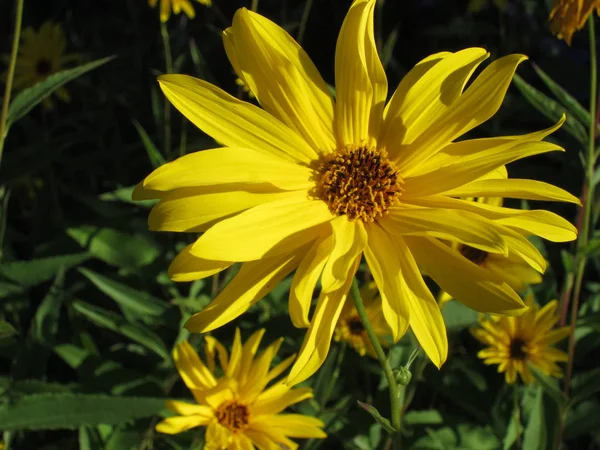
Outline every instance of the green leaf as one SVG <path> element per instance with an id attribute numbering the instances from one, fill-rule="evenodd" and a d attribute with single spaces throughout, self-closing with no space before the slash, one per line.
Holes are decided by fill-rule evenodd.
<path id="1" fill-rule="evenodd" d="M 544 392 L 551 397 L 558 406 L 561 407 L 565 404 L 565 398 L 563 392 L 559 388 L 557 380 L 545 374 L 540 371 L 534 366 L 530 364 L 529 368 L 532 374 L 541 387 Z"/>
<path id="2" fill-rule="evenodd" d="M 477 324 L 478 317 L 478 313 L 455 300 L 452 300 L 445 304 L 442 310 L 442 314 L 448 331 L 459 331 Z"/>
<path id="3" fill-rule="evenodd" d="M 146 208 L 150 208 L 155 205 L 158 201 L 158 199 L 133 201 L 132 198 L 132 194 L 135 186 L 130 186 L 119 188 L 113 191 L 104 193 L 99 196 L 100 199 L 104 201 L 117 201 L 132 204 Z"/>
<path id="4" fill-rule="evenodd" d="M 92 353 L 85 349 L 71 344 L 61 344 L 54 347 L 54 352 L 67 364 L 72 368 L 75 369 L 79 368 L 92 354 Z"/>
<path id="5" fill-rule="evenodd" d="M 142 315 L 149 315 L 159 317 L 165 314 L 171 305 L 147 293 L 135 289 L 92 271 L 84 268 L 80 268 L 79 272 L 89 279 L 92 283 L 121 306 L 132 312 Z"/>
<path id="6" fill-rule="evenodd" d="M 157 244 L 150 238 L 144 235 L 138 234 L 130 234 L 110 228 L 101 228 L 86 225 L 76 228 L 71 228 L 67 229 L 67 234 L 90 252 L 94 256 L 107 263 L 122 268 L 132 269 L 141 267 L 151 263 L 160 255 L 160 250 Z"/>
<path id="7" fill-rule="evenodd" d="M 30 330 L 31 337 L 37 342 L 44 345 L 53 345 L 58 328 L 59 315 L 63 297 L 64 269 L 60 268 L 51 287 L 38 308 L 34 317 Z"/>
<path id="8" fill-rule="evenodd" d="M 581 403 L 569 411 L 566 422 L 564 438 L 568 440 L 583 436 L 588 436 L 597 432 L 600 427 L 600 415 L 598 412 L 600 405 L 596 400 L 589 400 Z"/>
<path id="9" fill-rule="evenodd" d="M 146 132 L 142 126 L 138 121 L 134 119 L 133 124 L 137 131 L 146 150 L 148 157 L 153 168 L 157 168 L 166 163 L 165 159 L 160 152 Z"/>
<path id="10" fill-rule="evenodd" d="M 390 422 L 387 418 L 383 417 L 376 408 L 372 405 L 357 400 L 357 402 L 361 408 L 368 412 L 384 429 L 390 433 L 396 433 Z"/>
<path id="11" fill-rule="evenodd" d="M 529 84 L 522 78 L 519 75 L 515 74 L 513 79 L 516 86 L 529 103 L 545 116 L 554 122 L 558 122 L 565 113 L 565 108 L 557 102 L 544 94 Z M 587 132 L 584 126 L 573 117 L 568 115 L 566 121 L 562 128 L 570 134 L 584 146 L 587 145 Z"/>
<path id="12" fill-rule="evenodd" d="M 66 270 L 74 266 L 81 264 L 92 256 L 88 253 L 73 254 L 42 258 L 26 261 L 19 261 L 4 263 L 0 265 L 0 276 L 24 287 L 30 287 L 49 280 L 55 276 L 61 267 Z"/>
<path id="13" fill-rule="evenodd" d="M 13 326 L 7 322 L 2 320 L 0 320 L 0 339 L 6 339 L 16 335 L 18 333 L 17 332 Z"/>
<path id="14" fill-rule="evenodd" d="M 574 376 L 571 382 L 571 397 L 569 401 L 569 405 L 572 406 L 580 402 L 588 399 L 600 391 L 600 367 L 583 373 L 579 373 Z"/>
<path id="15" fill-rule="evenodd" d="M 155 334 L 144 326 L 137 324 L 132 324 L 119 315 L 99 307 L 80 301 L 75 301 L 73 304 L 74 309 L 85 316 L 94 323 L 101 327 L 106 328 L 121 334 L 151 350 L 168 362 L 171 358 L 168 351 L 161 339 Z"/>
<path id="16" fill-rule="evenodd" d="M 89 427 L 83 426 L 79 428 L 79 450 L 103 450 L 104 448 L 101 437 L 99 435 L 96 429 Z"/>
<path id="17" fill-rule="evenodd" d="M 443 419 L 440 413 L 436 410 L 420 410 L 418 411 L 409 411 L 404 415 L 403 419 L 403 423 L 407 425 L 416 425 L 435 424 L 439 424 L 443 423 Z"/>
<path id="18" fill-rule="evenodd" d="M 544 391 L 540 385 L 537 389 L 533 407 L 529 415 L 529 419 L 523 436 L 523 449 L 532 450 L 547 450 L 547 432 L 545 423 L 543 395 Z"/>
<path id="19" fill-rule="evenodd" d="M 139 447 L 139 432 L 135 428 L 129 427 L 120 427 L 115 430 L 107 441 L 106 445 L 105 450 L 130 450 L 134 448 L 137 450 Z"/>
<path id="20" fill-rule="evenodd" d="M 74 68 L 61 71 L 53 74 L 44 80 L 27 89 L 24 90 L 15 96 L 9 107 L 7 118 L 7 128 L 27 114 L 30 110 L 63 85 L 81 76 L 90 71 L 99 67 L 115 58 L 116 57 L 112 56 L 93 61 Z"/>
<path id="21" fill-rule="evenodd" d="M 534 69 L 540 78 L 552 93 L 556 97 L 572 116 L 580 122 L 585 128 L 589 127 L 591 117 L 588 111 L 572 96 L 561 86 L 557 83 L 537 65 L 532 63 Z"/>
<path id="22" fill-rule="evenodd" d="M 132 397 L 113 397 L 105 395 L 61 393 L 62 394 L 38 394 L 23 396 L 0 404 L 0 421 L 3 430 L 11 430 L 32 429 L 36 430 L 49 429 L 73 429 L 83 426 L 92 426 L 102 424 L 119 424 L 132 420 L 159 415 L 165 407 L 165 400 L 160 398 Z"/>

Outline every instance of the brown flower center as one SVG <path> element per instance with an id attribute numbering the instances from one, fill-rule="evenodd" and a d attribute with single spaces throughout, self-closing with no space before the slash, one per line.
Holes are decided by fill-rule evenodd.
<path id="1" fill-rule="evenodd" d="M 46 59 L 42 59 L 37 62 L 35 70 L 38 75 L 47 75 L 51 72 L 52 66 L 51 62 Z"/>
<path id="2" fill-rule="evenodd" d="M 249 424 L 250 413 L 246 405 L 240 404 L 233 400 L 231 400 L 221 404 L 218 408 L 215 415 L 219 423 L 234 433 L 245 430 Z"/>
<path id="3" fill-rule="evenodd" d="M 527 352 L 524 348 L 526 343 L 523 339 L 519 338 L 512 338 L 509 348 L 509 351 L 511 359 L 520 360 L 525 360 L 528 356 Z"/>
<path id="4" fill-rule="evenodd" d="M 359 317 L 353 317 L 348 320 L 347 321 L 348 328 L 351 334 L 354 335 L 361 335 L 365 329 Z"/>
<path id="5" fill-rule="evenodd" d="M 378 150 L 365 146 L 348 146 L 323 158 L 317 169 L 317 179 L 316 196 L 327 203 L 332 213 L 338 215 L 347 215 L 349 220 L 353 221 L 358 219 L 367 222 L 372 222 L 386 215 L 390 206 L 397 202 L 402 192 L 403 180 L 394 165 L 388 158 L 386 150 Z"/>
<path id="6" fill-rule="evenodd" d="M 461 245 L 459 250 L 462 255 L 469 260 L 475 264 L 479 266 L 483 265 L 487 258 L 488 252 L 466 245 Z"/>

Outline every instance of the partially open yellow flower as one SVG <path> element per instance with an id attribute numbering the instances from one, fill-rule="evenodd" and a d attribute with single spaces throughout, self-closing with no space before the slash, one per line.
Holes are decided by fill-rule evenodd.
<path id="1" fill-rule="evenodd" d="M 165 419 L 156 425 L 156 431 L 173 435 L 195 427 L 206 427 L 205 449 L 218 450 L 250 450 L 256 447 L 263 449 L 280 448 L 297 449 L 298 445 L 289 438 L 324 438 L 323 423 L 314 417 L 297 414 L 281 414 L 289 406 L 312 397 L 312 390 L 308 388 L 293 388 L 282 381 L 272 382 L 290 366 L 295 356 L 288 358 L 271 370 L 270 366 L 283 339 L 276 340 L 258 356 L 257 352 L 265 330 L 256 331 L 243 345 L 237 328 L 231 354 L 213 337 L 205 336 L 206 365 L 202 362 L 189 343 L 185 341 L 176 346 L 173 354 L 176 366 L 183 380 L 197 402 L 167 401 L 167 407 L 177 415 Z"/>
<path id="2" fill-rule="evenodd" d="M 334 339 L 339 342 L 346 342 L 357 352 L 362 356 L 368 355 L 375 358 L 377 357 L 374 349 L 356 309 L 353 301 L 348 301 L 344 306 L 334 332 Z M 371 324 L 381 344 L 385 346 L 390 343 L 385 339 L 391 337 L 391 332 L 387 324 L 383 315 L 381 300 L 378 296 L 378 292 L 376 283 L 372 282 L 364 285 L 361 289 L 361 296 Z"/>
<path id="3" fill-rule="evenodd" d="M 160 0 L 160 20 L 163 22 L 167 22 L 171 14 L 171 10 L 174 14 L 178 14 L 183 11 L 192 20 L 195 16 L 195 11 L 190 0 Z M 212 0 L 195 0 L 200 4 L 211 7 L 212 3 Z M 151 7 L 155 7 L 159 0 L 148 0 L 148 2 Z"/>
<path id="4" fill-rule="evenodd" d="M 600 0 L 555 0 L 554 5 L 549 17 L 552 32 L 559 38 L 564 40 L 569 46 L 571 43 L 572 35 L 577 31 L 583 28 L 587 20 L 594 9 L 600 14 Z"/>
<path id="5" fill-rule="evenodd" d="M 487 347 L 479 352 L 478 356 L 488 365 L 498 364 L 498 372 L 505 373 L 506 382 L 510 384 L 515 383 L 518 373 L 525 384 L 534 381 L 528 364 L 532 365 L 547 375 L 558 377 L 562 377 L 562 372 L 556 363 L 568 361 L 568 357 L 566 353 L 551 346 L 569 335 L 569 327 L 553 329 L 558 320 L 556 313 L 557 301 L 553 300 L 540 309 L 530 296 L 527 303 L 531 308 L 520 317 L 505 317 L 493 316 L 481 319 L 480 324 L 482 328 L 472 329 L 472 334 Z"/>
<path id="6" fill-rule="evenodd" d="M 67 42 L 64 31 L 61 25 L 47 20 L 37 31 L 30 27 L 24 29 L 22 35 L 22 41 L 20 45 L 15 67 L 14 80 L 14 90 L 22 90 L 44 80 L 49 76 L 66 68 L 68 64 L 77 61 L 81 56 L 77 54 L 65 54 Z M 71 99 L 65 87 L 60 87 L 54 92 L 60 100 L 67 102 Z M 47 107 L 53 106 L 51 101 L 48 97 L 43 104 Z M 3 60 L 8 61 L 8 57 L 3 55 Z"/>
<path id="7" fill-rule="evenodd" d="M 576 229 L 569 222 L 547 211 L 523 211 L 465 201 L 457 196 L 490 197 L 497 196 L 578 202 L 575 197 L 554 186 L 526 179 L 479 180 L 486 174 L 515 160 L 563 148 L 541 140 L 561 126 L 564 118 L 550 128 L 524 135 L 459 141 L 455 140 L 493 116 L 500 106 L 517 66 L 527 57 L 513 54 L 492 62 L 465 88 L 473 72 L 489 54 L 481 47 L 434 54 L 419 62 L 403 79 L 387 104 L 387 79 L 376 49 L 373 20 L 375 0 L 354 0 L 339 33 L 335 59 L 336 101 L 309 57 L 285 30 L 263 17 L 245 9 L 236 11 L 232 27 L 224 31 L 225 50 L 237 74 L 246 82 L 263 109 L 237 99 L 205 81 L 182 75 L 165 75 L 159 78 L 161 89 L 176 108 L 224 147 L 195 152 L 154 170 L 134 191 L 134 199 L 160 198 L 150 214 L 149 227 L 154 230 L 204 233 L 173 260 L 168 272 L 176 282 L 205 278 L 243 261 L 239 272 L 212 303 L 189 319 L 185 327 L 200 334 L 215 329 L 241 315 L 295 269 L 289 300 L 290 317 L 296 327 L 309 327 L 300 352 L 288 378 L 292 385 L 312 375 L 326 359 L 334 329 L 348 296 L 350 285 L 363 256 L 380 291 L 383 315 L 396 342 L 410 328 L 433 363 L 439 367 L 446 360 L 448 347 L 445 325 L 438 306 L 421 275 L 418 264 L 445 277 L 436 280 L 444 290 L 444 281 L 456 278 L 457 269 L 448 263 L 449 248 L 437 239 L 455 241 L 489 253 L 507 255 L 509 227 L 555 241 L 570 241 L 576 237 Z M 507 285 L 481 271 L 471 270 L 467 280 L 474 289 L 463 289 L 456 299 L 480 311 L 517 315 L 527 309 L 518 295 Z M 320 278 L 321 291 L 314 312 L 310 314 L 314 289 Z M 523 235 L 513 237 L 526 246 Z"/>

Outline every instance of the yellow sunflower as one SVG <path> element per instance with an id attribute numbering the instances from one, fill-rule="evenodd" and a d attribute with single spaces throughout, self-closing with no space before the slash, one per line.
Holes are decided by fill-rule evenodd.
<path id="1" fill-rule="evenodd" d="M 529 368 L 529 363 L 547 375 L 558 377 L 562 377 L 562 372 L 556 363 L 568 361 L 568 354 L 551 346 L 569 335 L 569 327 L 552 329 L 559 319 L 556 314 L 557 301 L 553 300 L 540 309 L 530 296 L 527 302 L 529 310 L 519 317 L 502 317 L 494 316 L 480 319 L 481 328 L 471 330 L 476 339 L 488 346 L 479 352 L 478 356 L 487 365 L 498 364 L 498 372 L 505 373 L 506 382 L 510 384 L 515 383 L 518 373 L 525 384 L 533 381 L 533 377 Z"/>
<path id="2" fill-rule="evenodd" d="M 206 427 L 205 446 L 206 450 L 250 450 L 256 447 L 263 449 L 280 448 L 298 449 L 298 445 L 289 438 L 323 438 L 327 435 L 322 431 L 323 423 L 316 418 L 299 414 L 280 414 L 289 406 L 312 397 L 312 390 L 308 388 L 293 388 L 280 380 L 268 385 L 289 367 L 295 356 L 290 357 L 271 369 L 271 364 L 284 338 L 275 341 L 258 356 L 257 351 L 265 329 L 256 332 L 243 344 L 237 328 L 231 354 L 213 337 L 205 336 L 206 365 L 187 341 L 178 344 L 173 353 L 175 364 L 184 382 L 194 396 L 196 403 L 177 401 L 167 401 L 167 407 L 177 415 L 165 419 L 156 425 L 156 431 L 168 434 L 176 434 L 195 427 Z M 218 372 L 215 356 L 221 368 Z"/>
<path id="3" fill-rule="evenodd" d="M 569 46 L 571 43 L 572 35 L 577 31 L 583 28 L 588 18 L 594 9 L 600 14 L 600 0 L 556 0 L 549 16 L 551 30 L 558 38 L 563 39 Z"/>
<path id="4" fill-rule="evenodd" d="M 160 20 L 163 22 L 167 22 L 172 10 L 174 14 L 178 14 L 182 11 L 192 20 L 195 16 L 195 11 L 190 0 L 160 0 Z M 210 7 L 212 4 L 211 0 L 195 0 L 201 4 Z M 154 8 L 157 4 L 159 0 L 148 0 L 149 6 Z"/>
<path id="5" fill-rule="evenodd" d="M 545 130 L 524 135 L 453 142 L 460 136 L 489 119 L 499 108 L 518 64 L 526 58 L 522 55 L 505 56 L 487 66 L 465 90 L 468 79 L 489 53 L 480 48 L 434 54 L 418 63 L 401 82 L 386 106 L 387 80 L 375 46 L 373 19 L 375 0 L 354 0 L 342 25 L 335 56 L 336 102 L 310 58 L 285 30 L 260 15 L 241 8 L 235 14 L 232 27 L 224 31 L 225 50 L 238 76 L 246 82 L 263 109 L 237 99 L 205 81 L 182 75 L 165 75 L 158 79 L 164 94 L 181 113 L 225 147 L 201 151 L 180 158 L 155 170 L 134 190 L 134 199 L 161 199 L 149 214 L 149 227 L 154 230 L 203 233 L 196 242 L 183 249 L 168 268 L 172 280 L 189 281 L 210 276 L 238 262 L 244 262 L 236 276 L 206 308 L 189 319 L 185 328 L 200 333 L 208 332 L 238 317 L 295 269 L 288 303 L 293 325 L 309 329 L 287 381 L 297 383 L 312 375 L 326 359 L 335 326 L 347 299 L 349 288 L 363 254 L 380 292 L 383 314 L 396 342 L 410 327 L 431 360 L 438 368 L 447 357 L 447 336 L 441 313 L 417 266 L 421 263 L 453 280 L 459 269 L 447 264 L 449 248 L 436 238 L 459 242 L 493 254 L 508 254 L 507 235 L 526 246 L 526 238 L 512 233 L 508 226 L 555 241 L 571 241 L 577 236 L 572 224 L 547 211 L 523 211 L 465 201 L 455 196 L 497 196 L 579 202 L 576 198 L 554 186 L 531 180 L 478 180 L 482 176 L 514 160 L 563 148 L 541 140 L 560 127 L 564 120 Z M 473 287 L 455 298 L 480 311 L 519 315 L 526 307 L 510 286 L 473 269 L 465 276 Z M 319 279 L 322 289 L 310 320 L 313 292 Z"/>
<path id="6" fill-rule="evenodd" d="M 377 357 L 374 349 L 356 309 L 352 301 L 347 301 L 343 308 L 334 331 L 334 339 L 339 342 L 346 342 L 357 352 L 362 356 L 368 355 L 375 358 Z M 361 288 L 361 296 L 371 324 L 382 345 L 388 345 L 387 337 L 391 336 L 391 332 L 384 318 L 381 303 L 375 282 L 371 282 Z"/>
<path id="7" fill-rule="evenodd" d="M 37 31 L 30 27 L 24 29 L 15 67 L 14 80 L 14 90 L 22 90 L 44 80 L 49 76 L 64 69 L 66 65 L 80 59 L 80 54 L 65 54 L 66 44 L 65 33 L 61 25 L 46 20 Z M 61 100 L 67 103 L 70 99 L 70 95 L 64 87 L 60 87 L 54 93 Z M 43 102 L 46 107 L 52 106 L 52 101 L 48 98 Z M 4 61 L 8 60 L 8 56 L 3 56 Z"/>

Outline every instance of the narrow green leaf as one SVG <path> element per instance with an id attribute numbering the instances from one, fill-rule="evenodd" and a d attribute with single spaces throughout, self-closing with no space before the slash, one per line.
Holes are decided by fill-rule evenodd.
<path id="1" fill-rule="evenodd" d="M 544 391 L 540 385 L 537 390 L 533 407 L 530 412 L 528 422 L 523 437 L 523 449 L 532 450 L 547 450 L 547 433 L 544 414 L 544 408 L 543 395 Z"/>
<path id="2" fill-rule="evenodd" d="M 102 440 L 97 431 L 97 430 L 91 427 L 81 426 L 79 429 L 79 450 L 103 450 L 104 446 Z"/>
<path id="3" fill-rule="evenodd" d="M 61 267 L 67 270 L 72 267 L 81 264 L 91 257 L 90 253 L 77 253 L 36 259 L 28 261 L 17 261 L 0 264 L 0 276 L 24 287 L 30 287 L 49 280 L 55 276 Z"/>
<path id="4" fill-rule="evenodd" d="M 119 188 L 113 191 L 104 193 L 99 196 L 100 199 L 104 201 L 117 201 L 132 204 L 146 208 L 150 208 L 156 204 L 159 200 L 148 200 L 132 201 L 132 193 L 135 187 L 136 186 L 129 186 L 125 187 Z"/>
<path id="5" fill-rule="evenodd" d="M 61 393 L 62 394 L 38 394 L 23 396 L 0 404 L 0 422 L 3 430 L 11 430 L 32 429 L 36 430 L 49 429 L 73 429 L 83 426 L 92 426 L 102 424 L 119 424 L 132 420 L 159 415 L 165 407 L 165 400 L 158 398 L 132 397 L 113 397 L 105 395 Z"/>
<path id="6" fill-rule="evenodd" d="M 540 385 L 542 389 L 547 395 L 554 400 L 559 407 L 561 407 L 565 404 L 565 400 L 563 392 L 559 388 L 557 380 L 541 372 L 537 368 L 530 364 L 529 368 L 532 374 L 536 380 Z"/>
<path id="7" fill-rule="evenodd" d="M 403 422 L 407 425 L 420 425 L 439 424 L 443 423 L 443 419 L 440 413 L 436 410 L 420 410 L 418 411 L 409 411 L 404 415 Z"/>
<path id="8" fill-rule="evenodd" d="M 17 332 L 13 326 L 9 323 L 5 321 L 1 320 L 0 321 L 0 339 L 6 339 L 16 335 L 18 333 Z"/>
<path id="9" fill-rule="evenodd" d="M 520 422 L 520 415 L 518 409 L 514 409 L 504 437 L 502 445 L 503 450 L 509 450 L 513 448 L 513 446 L 517 440 L 517 437 L 521 434 L 523 430 L 522 426 Z"/>
<path id="10" fill-rule="evenodd" d="M 557 102 L 544 94 L 529 84 L 522 78 L 519 75 L 515 74 L 513 79 L 516 86 L 529 103 L 545 116 L 556 123 L 565 113 L 565 108 Z M 587 145 L 587 132 L 584 126 L 573 117 L 569 116 L 562 128 L 570 134 L 584 146 Z"/>
<path id="11" fill-rule="evenodd" d="M 372 405 L 359 401 L 357 401 L 360 407 L 369 413 L 384 429 L 390 433 L 396 433 L 390 422 L 387 418 L 383 417 L 376 408 Z"/>
<path id="12" fill-rule="evenodd" d="M 573 439 L 582 436 L 589 436 L 593 433 L 597 433 L 598 429 L 600 429 L 600 415 L 598 412 L 600 405 L 597 400 L 584 401 L 569 411 L 566 422 L 564 438 L 567 440 Z"/>
<path id="13" fill-rule="evenodd" d="M 34 317 L 30 331 L 31 337 L 37 342 L 44 345 L 53 345 L 58 328 L 59 315 L 63 297 L 64 269 L 60 268 L 51 287 L 38 308 Z"/>
<path id="14" fill-rule="evenodd" d="M 61 71 L 53 74 L 44 80 L 27 89 L 24 90 L 15 96 L 9 107 L 7 119 L 7 127 L 14 123 L 23 117 L 34 107 L 54 92 L 58 88 L 90 71 L 99 67 L 115 58 L 116 57 L 112 56 L 93 61 L 74 68 Z"/>
<path id="15" fill-rule="evenodd" d="M 144 146 L 151 164 L 153 168 L 157 168 L 166 163 L 165 159 L 160 152 L 142 126 L 138 121 L 134 119 L 133 124 L 137 131 Z"/>
<path id="16" fill-rule="evenodd" d="M 54 352 L 67 364 L 73 369 L 77 369 L 93 354 L 86 349 L 70 344 L 61 344 L 54 347 Z"/>
<path id="17" fill-rule="evenodd" d="M 129 310 L 142 315 L 161 316 L 166 313 L 169 308 L 169 304 L 147 293 L 135 289 L 92 271 L 84 268 L 80 268 L 79 272 L 89 279 L 92 283 L 121 306 L 125 307 Z"/>
<path id="18" fill-rule="evenodd" d="M 107 441 L 105 450 L 131 450 L 135 448 L 137 450 L 139 447 L 139 432 L 135 428 L 129 427 L 119 427 L 112 433 Z"/>
<path id="19" fill-rule="evenodd" d="M 121 334 L 151 350 L 166 360 L 170 362 L 170 356 L 168 351 L 161 339 L 155 334 L 147 328 L 138 324 L 132 324 L 119 315 L 99 307 L 97 307 L 81 301 L 75 301 L 73 304 L 74 309 L 85 316 L 94 323 L 101 327 L 106 328 Z"/>
<path id="20" fill-rule="evenodd" d="M 561 86 L 557 83 L 537 65 L 533 63 L 532 66 L 540 78 L 548 88 L 567 110 L 572 116 L 576 119 L 587 129 L 590 123 L 591 117 L 588 111 L 572 96 Z"/>
<path id="21" fill-rule="evenodd" d="M 128 269 L 137 268 L 150 264 L 159 256 L 160 250 L 158 246 L 152 239 L 145 235 L 137 234 L 130 234 L 110 228 L 101 228 L 86 225 L 76 228 L 71 228 L 67 229 L 67 234 L 90 252 L 94 256 L 109 264 Z"/>
<path id="22" fill-rule="evenodd" d="M 574 376 L 571 383 L 571 397 L 569 401 L 569 405 L 572 406 L 580 402 L 588 399 L 600 391 L 600 367 L 583 373 L 579 373 Z"/>

